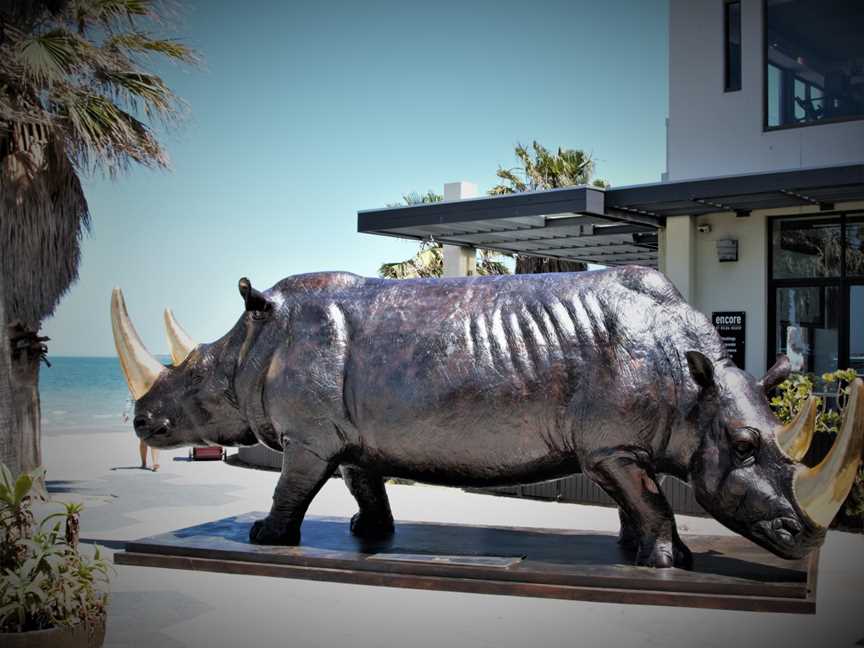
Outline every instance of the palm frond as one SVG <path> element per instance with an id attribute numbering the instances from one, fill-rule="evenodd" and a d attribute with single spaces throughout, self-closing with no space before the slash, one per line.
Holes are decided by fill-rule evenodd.
<path id="1" fill-rule="evenodd" d="M 116 51 L 121 50 L 131 53 L 137 53 L 156 54 L 188 64 L 195 64 L 199 62 L 199 58 L 195 51 L 176 40 L 170 40 L 153 38 L 142 32 L 130 32 L 110 36 L 103 44 L 103 48 Z"/>
<path id="2" fill-rule="evenodd" d="M 65 104 L 66 114 L 69 120 L 68 143 L 75 161 L 87 169 L 93 164 L 102 165 L 111 174 L 127 168 L 131 161 L 150 167 L 168 167 L 168 158 L 147 126 L 111 101 L 99 95 L 77 92 L 69 95 Z"/>
<path id="3" fill-rule="evenodd" d="M 75 23 L 80 33 L 86 33 L 89 27 L 98 26 L 110 31 L 116 21 L 123 20 L 130 25 L 134 25 L 135 18 L 148 17 L 153 13 L 153 3 L 149 0 L 79 0 L 74 2 L 72 11 Z"/>
<path id="4" fill-rule="evenodd" d="M 21 65 L 23 74 L 41 84 L 60 81 L 68 74 L 72 72 L 78 58 L 77 53 L 80 49 L 80 44 L 77 39 L 62 29 L 56 29 L 45 33 L 36 34 L 23 38 L 18 44 L 17 62 Z"/>
<path id="5" fill-rule="evenodd" d="M 155 75 L 137 72 L 122 73 L 104 72 L 99 76 L 108 94 L 118 102 L 123 102 L 137 113 L 140 109 L 149 120 L 155 118 L 169 120 L 178 114 L 179 100 L 160 77 Z"/>

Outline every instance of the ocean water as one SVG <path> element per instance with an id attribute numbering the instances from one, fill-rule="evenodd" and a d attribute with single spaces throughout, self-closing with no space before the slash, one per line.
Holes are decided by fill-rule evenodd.
<path id="1" fill-rule="evenodd" d="M 131 398 L 117 357 L 49 357 L 52 367 L 43 366 L 40 370 L 40 390 L 43 434 L 57 434 L 65 432 L 131 432 Z M 167 358 L 159 358 L 167 362 Z"/>

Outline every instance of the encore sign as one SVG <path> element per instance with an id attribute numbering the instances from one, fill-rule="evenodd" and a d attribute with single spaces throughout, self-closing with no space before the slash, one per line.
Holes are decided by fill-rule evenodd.
<path id="1" fill-rule="evenodd" d="M 712 322 L 722 339 L 727 352 L 739 369 L 745 369 L 745 327 L 746 317 L 743 311 L 712 312 Z"/>

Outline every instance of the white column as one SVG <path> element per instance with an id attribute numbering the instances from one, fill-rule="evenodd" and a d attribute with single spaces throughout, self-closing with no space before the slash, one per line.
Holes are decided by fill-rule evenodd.
<path id="1" fill-rule="evenodd" d="M 476 271 L 476 250 L 472 247 L 443 245 L 443 277 L 472 276 Z M 444 184 L 444 201 L 453 201 L 476 197 L 478 193 L 477 185 L 469 182 L 462 181 Z"/>
<path id="2" fill-rule="evenodd" d="M 671 216 L 666 219 L 665 235 L 663 245 L 663 261 L 661 267 L 667 276 L 677 288 L 687 302 L 695 305 L 696 301 L 695 244 L 695 218 L 691 216 Z"/>

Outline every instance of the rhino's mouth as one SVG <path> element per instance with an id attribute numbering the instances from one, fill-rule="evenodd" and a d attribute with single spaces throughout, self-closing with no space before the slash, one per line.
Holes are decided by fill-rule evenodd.
<path id="1" fill-rule="evenodd" d="M 758 522 L 752 528 L 753 534 L 763 541 L 788 553 L 797 553 L 800 536 L 804 527 L 794 518 L 784 516 Z"/>
<path id="2" fill-rule="evenodd" d="M 138 415 L 133 421 L 133 426 L 138 436 L 143 440 L 158 436 L 164 436 L 170 431 L 170 425 L 167 419 L 153 421 L 151 416 L 147 415 Z"/>

